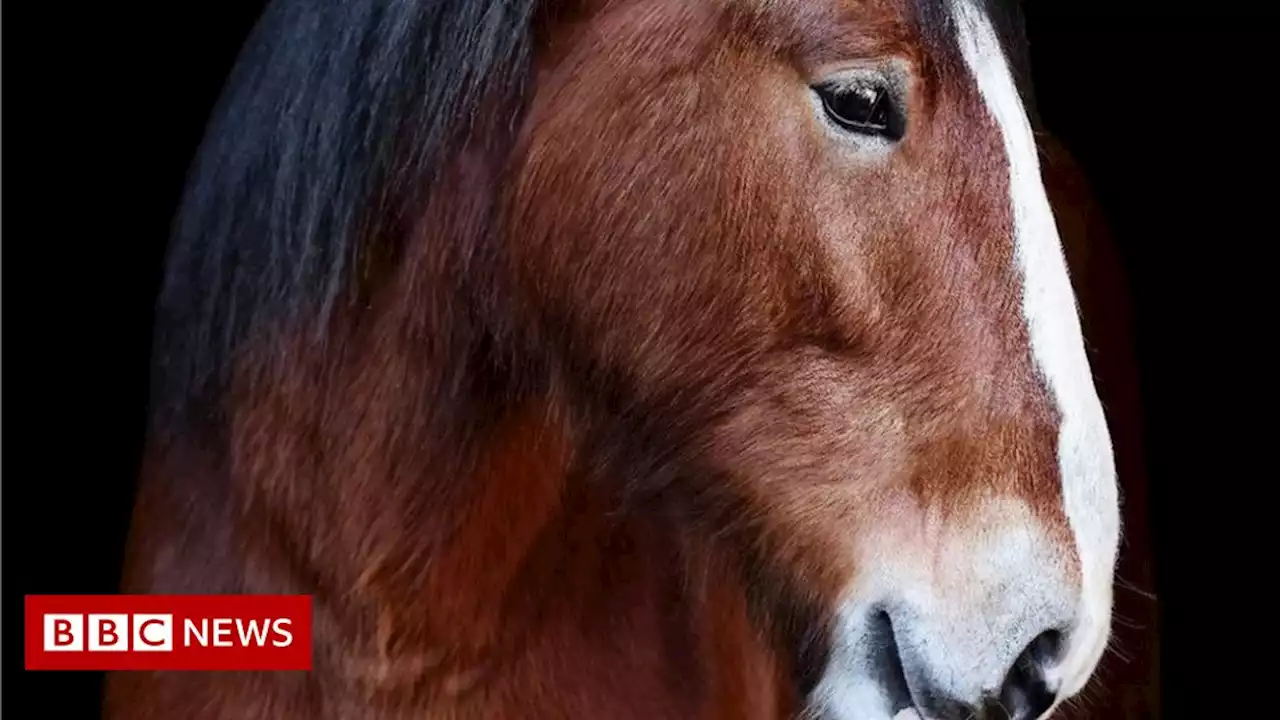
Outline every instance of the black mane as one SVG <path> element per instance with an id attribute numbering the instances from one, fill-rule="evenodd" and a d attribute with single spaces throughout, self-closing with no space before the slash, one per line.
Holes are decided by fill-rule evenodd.
<path id="1" fill-rule="evenodd" d="M 275 0 L 269 4 L 238 59 L 194 163 L 172 237 L 158 304 L 151 402 L 155 429 L 207 418 L 227 381 L 228 366 L 250 329 L 306 317 L 320 343 L 326 318 L 340 304 L 352 302 L 384 261 L 397 257 L 415 213 L 433 189 L 434 174 L 456 144 L 469 135 L 486 92 L 516 97 L 527 73 L 536 0 L 353 0 L 319 3 L 302 0 Z"/>

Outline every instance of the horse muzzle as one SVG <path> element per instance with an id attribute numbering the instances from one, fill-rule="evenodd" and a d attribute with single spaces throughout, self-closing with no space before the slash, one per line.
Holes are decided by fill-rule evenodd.
<path id="1" fill-rule="evenodd" d="M 909 703 L 908 709 L 896 715 L 894 720 L 1035 720 L 1044 716 L 1058 704 L 1060 683 L 1051 680 L 1046 676 L 1062 659 L 1063 633 L 1051 629 L 1041 633 L 1019 654 L 1000 686 L 984 688 L 969 697 L 957 697 L 930 680 L 939 671 L 902 664 L 902 686 L 907 693 L 898 703 Z"/>

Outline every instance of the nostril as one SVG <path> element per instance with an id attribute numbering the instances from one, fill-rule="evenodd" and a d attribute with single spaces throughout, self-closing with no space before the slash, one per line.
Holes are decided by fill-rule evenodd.
<path id="1" fill-rule="evenodd" d="M 1023 656 L 1038 666 L 1042 669 L 1055 665 L 1060 659 L 1064 645 L 1064 637 L 1062 631 L 1052 629 L 1042 633 L 1033 640 L 1024 652 Z"/>
<path id="2" fill-rule="evenodd" d="M 1045 683 L 1044 670 L 1059 660 L 1063 647 L 1063 634 L 1057 630 L 1049 630 L 1036 637 L 1017 659 L 1006 678 L 1000 694 L 1000 704 L 1013 720 L 1032 720 L 1039 717 L 1053 705 L 1057 695 Z"/>
<path id="3" fill-rule="evenodd" d="M 1042 677 L 1020 678 L 1013 682 L 1007 682 L 1001 693 L 1000 702 L 1002 709 L 1010 720 L 1036 720 L 1052 707 L 1057 695 L 1049 689 Z M 1000 717 L 993 714 L 991 717 Z"/>

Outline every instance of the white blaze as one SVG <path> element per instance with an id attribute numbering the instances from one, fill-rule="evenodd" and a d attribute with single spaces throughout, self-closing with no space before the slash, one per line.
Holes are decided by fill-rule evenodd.
<path id="1" fill-rule="evenodd" d="M 953 4 L 960 49 L 988 109 L 1001 132 L 1008 160 L 1016 256 L 1024 281 L 1023 313 L 1027 323 L 1033 356 L 1062 416 L 1058 449 L 1065 512 L 1074 535 L 1083 575 L 1079 623 L 1066 658 L 1050 680 L 1065 697 L 1080 691 L 1095 668 L 1109 639 L 1113 578 L 1120 534 L 1118 489 L 1109 433 L 1087 359 L 1075 298 L 1055 220 L 1043 184 L 1032 129 L 999 42 L 988 18 L 970 1 L 961 0 Z"/>
<path id="2" fill-rule="evenodd" d="M 885 523 L 908 535 L 868 541 L 859 557 L 859 579 L 847 587 L 837 610 L 829 663 L 810 700 L 809 717 L 840 720 L 920 720 L 918 709 L 898 710 L 884 678 L 883 657 L 878 646 L 887 639 L 870 622 L 880 600 L 894 599 L 893 641 L 903 655 L 914 655 L 916 668 L 937 685 L 930 689 L 968 703 L 997 687 L 1015 657 L 1035 634 L 1074 620 L 1063 659 L 1045 677 L 1061 702 L 1081 689 L 1093 673 L 1109 640 L 1112 586 L 1120 533 L 1118 489 L 1109 433 L 1087 359 L 1080 320 L 1057 227 L 1042 180 L 1034 136 L 1005 55 L 990 21 L 971 0 L 951 0 L 959 47 L 983 101 L 1001 135 L 1007 160 L 1016 260 L 1024 287 L 1022 307 L 1034 362 L 1060 414 L 1058 458 L 1064 508 L 1080 562 L 1080 585 L 1062 576 L 1059 550 L 1029 512 L 1012 497 L 1007 504 L 988 502 L 987 517 L 974 516 L 972 525 L 989 531 L 983 536 L 969 527 L 948 527 L 940 538 L 910 539 L 910 523 Z"/>

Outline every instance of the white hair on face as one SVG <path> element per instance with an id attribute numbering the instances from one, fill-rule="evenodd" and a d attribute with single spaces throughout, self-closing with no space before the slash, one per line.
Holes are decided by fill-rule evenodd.
<path id="1" fill-rule="evenodd" d="M 1055 218 L 1044 187 L 1031 125 L 995 32 L 988 18 L 969 0 L 953 2 L 960 50 L 976 81 L 979 92 L 1001 132 L 1009 165 L 1016 256 L 1024 283 L 1022 309 L 1028 328 L 1033 358 L 1062 416 L 1057 447 L 1064 508 L 1074 536 L 1081 567 L 1082 593 L 1076 635 L 1063 662 L 1050 673 L 1051 686 L 1059 684 L 1060 697 L 1072 695 L 1084 686 L 1104 651 L 1109 638 L 1113 575 L 1118 552 L 1120 527 L 1117 479 L 1109 432 L 1087 358 L 1078 311 Z"/>
<path id="2" fill-rule="evenodd" d="M 1047 714 L 1086 685 L 1109 641 L 1112 586 L 1120 534 L 1119 499 L 1110 436 L 1087 357 L 1078 311 L 1056 222 L 1044 186 L 1031 125 L 1000 42 L 988 16 L 970 0 L 950 0 L 958 47 L 1002 140 L 1007 162 L 1015 258 L 1023 285 L 1022 309 L 1033 362 L 1061 418 L 1056 444 L 1063 505 L 1079 561 L 1079 583 L 1064 582 L 1046 569 L 1053 564 L 1046 534 L 1028 518 L 1022 527 L 1008 508 L 989 506 L 1005 526 L 987 551 L 979 547 L 978 537 L 957 538 L 992 577 L 972 573 L 974 605 L 961 595 L 940 597 L 929 576 L 912 577 L 911 558 L 888 558 L 877 579 L 862 578 L 862 583 L 894 583 L 895 592 L 919 596 L 916 638 L 909 627 L 895 628 L 900 651 L 907 639 L 944 686 L 937 690 L 961 693 L 961 701 L 1003 675 L 1024 634 L 1049 629 L 1065 617 L 1073 620 L 1062 662 L 1047 670 L 1045 680 L 1059 698 Z M 856 587 L 840 603 L 829 663 L 811 699 L 811 714 L 842 720 L 919 720 L 916 709 L 893 710 L 891 694 L 878 679 L 877 637 L 866 622 L 877 591 Z M 966 613 L 1009 636 L 980 648 L 963 618 Z M 1013 579 L 1023 597 L 997 593 L 990 602 L 980 600 L 982 587 L 995 587 L 1001 579 Z M 1019 530 L 1033 534 L 1017 544 Z"/>

